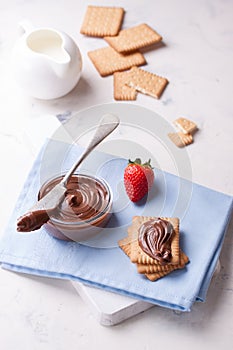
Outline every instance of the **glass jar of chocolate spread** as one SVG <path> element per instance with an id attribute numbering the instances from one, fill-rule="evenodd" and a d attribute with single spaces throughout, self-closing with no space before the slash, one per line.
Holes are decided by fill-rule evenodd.
<path id="1" fill-rule="evenodd" d="M 49 215 L 49 220 L 45 225 L 48 232 L 57 238 L 64 240 L 78 241 L 78 242 L 87 240 L 93 237 L 103 229 L 110 218 L 112 205 L 112 193 L 110 187 L 104 180 L 88 174 L 74 174 L 70 179 L 67 185 L 67 189 L 64 200 L 61 203 L 58 208 Z M 39 199 L 44 196 L 58 183 L 62 180 L 63 175 L 54 177 L 43 184 L 38 195 Z"/>

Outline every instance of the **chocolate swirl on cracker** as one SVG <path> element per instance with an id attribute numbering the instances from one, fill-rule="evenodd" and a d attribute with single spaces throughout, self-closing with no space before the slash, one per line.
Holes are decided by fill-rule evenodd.
<path id="1" fill-rule="evenodd" d="M 174 231 L 173 227 L 169 221 L 159 218 L 155 220 L 150 220 L 142 224 L 139 229 L 138 241 L 139 245 L 144 252 L 154 259 L 155 259 L 162 265 L 166 264 L 170 262 L 172 257 L 171 250 L 171 246 L 172 236 Z"/>

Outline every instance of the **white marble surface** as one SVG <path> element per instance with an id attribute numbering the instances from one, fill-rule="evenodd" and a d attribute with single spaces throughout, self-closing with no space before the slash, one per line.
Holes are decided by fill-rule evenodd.
<path id="1" fill-rule="evenodd" d="M 32 140 L 26 136 L 32 122 L 38 124 L 38 135 L 48 134 L 45 119 L 49 125 L 54 123 L 54 115 L 65 114 L 69 117 L 79 110 L 98 104 L 114 102 L 112 92 L 112 77 L 101 78 L 87 57 L 88 51 L 105 45 L 102 39 L 87 38 L 78 33 L 88 1 L 0 0 L 1 29 L 0 34 L 0 99 L 1 103 L 0 146 L 2 165 L 0 194 L 5 203 L 1 205 L 0 217 L 2 228 L 6 223 L 14 206 L 14 198 L 18 195 L 35 156 Z M 164 37 L 164 45 L 156 50 L 144 50 L 148 65 L 144 68 L 167 77 L 170 82 L 161 99 L 157 100 L 140 94 L 134 104 L 146 107 L 158 113 L 169 122 L 181 116 L 186 116 L 196 121 L 200 129 L 195 138 L 195 143 L 187 148 L 191 162 L 193 180 L 211 188 L 233 195 L 232 136 L 233 125 L 231 96 L 232 92 L 233 30 L 232 18 L 233 2 L 229 0 L 172 0 L 147 1 L 143 0 L 94 1 L 90 4 L 107 5 L 122 5 L 126 10 L 124 28 L 145 22 L 155 28 Z M 153 308 L 113 328 L 108 328 L 100 326 L 69 282 L 33 277 L 26 277 L 0 270 L 0 338 L 1 348 L 5 350 L 24 349 L 54 349 L 77 348 L 82 349 L 117 348 L 150 349 L 163 346 L 182 349 L 217 349 L 224 344 L 226 350 L 231 349 L 233 338 L 232 317 L 233 313 L 232 228 L 231 224 L 224 246 L 221 258 L 222 267 L 219 275 L 212 282 L 206 303 L 194 305 L 193 312 L 186 314 L 177 314 L 166 309 Z M 35 26 L 51 26 L 65 31 L 73 37 L 78 44 L 83 55 L 84 67 L 82 77 L 77 87 L 68 95 L 60 99 L 49 101 L 40 101 L 26 96 L 15 83 L 11 74 L 10 53 L 17 38 L 18 22 L 25 18 L 30 19 Z M 169 170 L 169 164 L 164 163 L 164 169 Z"/>

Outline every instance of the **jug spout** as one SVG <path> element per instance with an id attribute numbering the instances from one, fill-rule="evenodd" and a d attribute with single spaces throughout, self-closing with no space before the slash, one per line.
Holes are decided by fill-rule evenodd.
<path id="1" fill-rule="evenodd" d="M 60 78 L 65 78 L 69 71 L 70 65 L 70 58 L 67 53 L 67 57 L 68 56 L 66 60 L 64 60 L 61 62 L 55 60 L 51 61 L 51 64 L 52 68 L 57 76 Z"/>

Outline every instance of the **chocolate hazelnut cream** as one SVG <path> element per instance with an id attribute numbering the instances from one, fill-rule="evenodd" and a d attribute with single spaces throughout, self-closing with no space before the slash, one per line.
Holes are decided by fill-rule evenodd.
<path id="1" fill-rule="evenodd" d="M 48 211 L 42 210 L 36 213 L 30 212 L 20 217 L 17 223 L 17 231 L 24 232 L 32 231 L 38 229 L 51 218 L 60 222 L 67 223 L 78 223 L 84 221 L 91 221 L 98 217 L 103 213 L 104 213 L 108 205 L 110 199 L 108 190 L 103 183 L 91 177 L 80 175 L 77 176 L 73 175 L 67 185 L 67 190 L 63 201 L 58 208 L 57 208 L 50 213 Z M 61 181 L 62 177 L 59 177 L 47 184 L 44 190 L 42 189 L 38 197 L 41 198 L 51 190 L 57 183 Z"/>
<path id="2" fill-rule="evenodd" d="M 159 263 L 163 265 L 169 263 L 172 257 L 171 250 L 171 245 L 172 237 L 174 230 L 172 225 L 169 221 L 159 218 L 150 220 L 149 220 L 141 225 L 139 229 L 139 233 L 138 238 L 139 245 L 144 252 L 154 259 L 156 259 Z"/>

